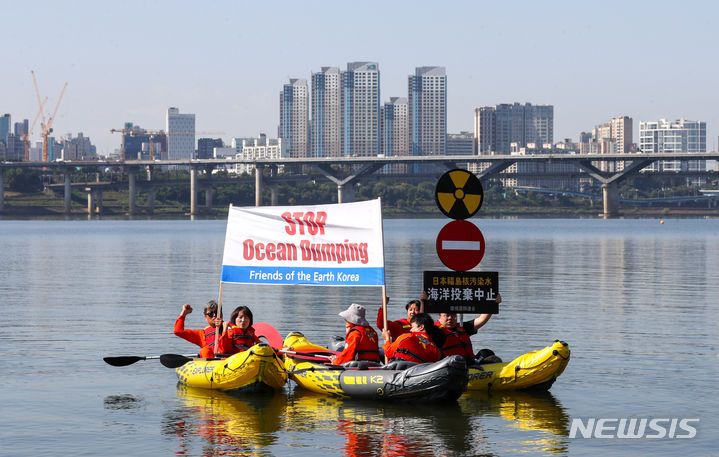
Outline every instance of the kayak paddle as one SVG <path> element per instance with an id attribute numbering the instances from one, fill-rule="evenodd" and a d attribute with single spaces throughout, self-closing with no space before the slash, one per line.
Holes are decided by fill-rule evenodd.
<path id="1" fill-rule="evenodd" d="M 194 359 L 189 356 L 174 354 L 164 354 L 159 357 L 162 365 L 168 368 L 178 368 L 189 362 Z"/>
<path id="2" fill-rule="evenodd" d="M 131 365 L 139 361 L 144 360 L 161 359 L 163 356 L 121 356 L 117 357 L 104 357 L 103 360 L 110 365 L 118 367 Z M 181 357 L 197 357 L 193 353 L 192 355 L 180 356 Z"/>

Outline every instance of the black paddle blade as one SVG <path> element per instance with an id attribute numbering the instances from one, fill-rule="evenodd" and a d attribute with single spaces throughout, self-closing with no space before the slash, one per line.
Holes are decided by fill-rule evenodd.
<path id="1" fill-rule="evenodd" d="M 110 365 L 118 367 L 123 366 L 127 366 L 137 362 L 141 360 L 145 360 L 145 357 L 137 356 L 122 356 L 118 357 L 104 357 L 103 360 Z"/>
<path id="2" fill-rule="evenodd" d="M 160 361 L 162 365 L 168 368 L 177 368 L 182 366 L 188 362 L 194 359 L 181 355 L 175 354 L 164 354 L 160 356 Z"/>

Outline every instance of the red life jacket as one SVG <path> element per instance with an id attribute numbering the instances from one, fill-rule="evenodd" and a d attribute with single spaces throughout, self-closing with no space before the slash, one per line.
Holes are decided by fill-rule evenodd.
<path id="1" fill-rule="evenodd" d="M 461 324 L 456 327 L 454 331 L 451 331 L 437 321 L 434 324 L 439 327 L 446 336 L 446 340 L 441 349 L 443 357 L 446 357 L 452 355 L 459 355 L 465 357 L 474 357 L 471 340 Z"/>
<path id="2" fill-rule="evenodd" d="M 200 352 L 200 356 L 204 358 L 210 358 L 214 357 L 214 353 L 215 345 L 217 340 L 216 335 L 216 327 L 208 326 L 203 329 L 204 333 L 204 345 Z"/>
<path id="3" fill-rule="evenodd" d="M 362 360 L 379 361 L 380 359 L 379 353 L 378 338 L 377 334 L 373 328 L 368 326 L 367 327 L 355 325 L 346 333 L 348 334 L 353 331 L 357 331 L 360 332 L 360 339 L 355 351 L 354 360 Z"/>
<path id="4" fill-rule="evenodd" d="M 438 361 L 440 357 L 440 353 L 435 344 L 425 332 L 415 332 L 401 335 L 391 346 L 396 348 L 389 361 L 404 360 L 419 363 L 426 363 Z"/>
<path id="5" fill-rule="evenodd" d="M 404 333 L 410 333 L 411 325 L 411 323 L 405 318 L 395 321 L 398 323 L 402 326 L 402 329 Z"/>
<path id="6" fill-rule="evenodd" d="M 232 343 L 232 348 L 237 352 L 241 352 L 247 350 L 255 344 L 256 338 L 254 330 L 252 326 L 249 326 L 244 332 L 239 326 L 231 325 L 228 328 L 229 335 Z"/>

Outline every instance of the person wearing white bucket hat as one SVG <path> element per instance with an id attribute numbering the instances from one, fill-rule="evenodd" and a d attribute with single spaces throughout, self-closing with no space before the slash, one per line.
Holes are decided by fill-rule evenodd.
<path id="1" fill-rule="evenodd" d="M 346 341 L 345 349 L 337 356 L 333 356 L 330 360 L 333 365 L 340 365 L 347 362 L 355 360 L 363 360 L 380 362 L 378 338 L 377 334 L 366 319 L 366 309 L 361 305 L 353 303 L 345 311 L 338 313 L 345 321 L 346 333 L 345 337 Z"/>

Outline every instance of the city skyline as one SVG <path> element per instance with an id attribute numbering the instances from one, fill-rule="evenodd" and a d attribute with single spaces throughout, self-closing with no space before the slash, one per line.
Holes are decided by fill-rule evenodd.
<path id="1" fill-rule="evenodd" d="M 714 151 L 719 131 L 718 94 L 713 85 L 717 63 L 710 57 L 719 34 L 710 23 L 719 6 L 690 1 L 666 14 L 660 2 L 629 4 L 611 1 L 593 6 L 560 1 L 549 7 L 527 1 L 505 6 L 459 1 L 440 6 L 431 2 L 416 2 L 416 8 L 368 1 L 360 10 L 344 4 L 288 4 L 281 8 L 220 2 L 205 6 L 187 2 L 126 3 L 122 8 L 107 8 L 86 0 L 68 6 L 51 2 L 9 3 L 1 8 L 6 19 L 0 37 L 6 45 L 5 69 L 0 76 L 0 114 L 11 113 L 13 123 L 34 119 L 39 109 L 30 71 L 36 72 L 41 97 L 47 96 L 46 113 L 53 111 L 63 84 L 69 83 L 54 123 L 55 137 L 82 132 L 97 146 L 98 154 L 107 155 L 120 148 L 120 136 L 109 132 L 130 122 L 155 131 L 163 128 L 168 107 L 177 107 L 184 113 L 195 113 L 197 131 L 222 131 L 225 143 L 234 137 L 253 137 L 262 132 L 272 136 L 279 124 L 276 92 L 291 78 L 309 79 L 323 67 L 344 67 L 348 61 L 376 61 L 382 69 L 380 105 L 395 97 L 407 97 L 407 77 L 419 66 L 443 66 L 447 73 L 447 132 L 472 131 L 474 108 L 513 102 L 554 105 L 555 124 L 554 140 L 578 140 L 579 132 L 588 131 L 612 118 L 626 115 L 638 122 L 680 118 L 704 121 L 707 125 L 707 150 Z M 367 24 L 378 33 L 347 33 Z M 32 135 L 33 143 L 40 139 L 39 121 Z M 266 17 L 268 21 L 246 21 L 246 17 Z M 82 23 L 83 27 L 63 27 L 67 22 Z M 143 24 L 138 18 L 154 18 Z M 637 129 L 632 140 L 638 143 Z"/>

